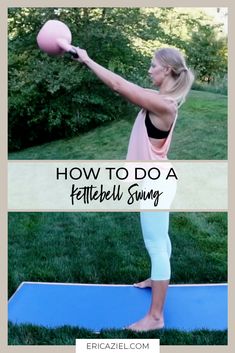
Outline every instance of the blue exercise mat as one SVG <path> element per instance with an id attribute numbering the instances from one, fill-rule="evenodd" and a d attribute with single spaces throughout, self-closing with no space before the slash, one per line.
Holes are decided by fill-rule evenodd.
<path id="1" fill-rule="evenodd" d="M 88 329 L 97 332 L 103 329 L 121 329 L 142 318 L 146 313 L 149 308 L 151 300 L 151 288 L 141 289 L 126 285 L 92 285 L 70 284 L 38 283 L 23 282 L 9 301 L 8 310 L 8 318 L 12 323 L 19 324 L 28 324 L 39 325 L 50 328 L 54 328 L 66 325 L 75 326 Z M 176 329 L 186 331 L 190 331 L 198 329 L 221 330 L 227 329 L 227 284 L 221 285 L 170 285 L 167 295 L 165 307 L 165 329 Z"/>

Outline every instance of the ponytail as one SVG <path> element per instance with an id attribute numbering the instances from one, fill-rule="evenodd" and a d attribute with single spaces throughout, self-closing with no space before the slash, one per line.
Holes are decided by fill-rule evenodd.
<path id="1" fill-rule="evenodd" d="M 162 48 L 155 53 L 155 57 L 159 60 L 164 67 L 171 67 L 171 75 L 173 84 L 171 86 L 166 92 L 166 94 L 173 98 L 177 101 L 179 107 L 184 103 L 187 95 L 190 90 L 194 80 L 194 75 L 192 71 L 186 65 L 185 60 L 180 51 L 174 48 Z"/>
<path id="2" fill-rule="evenodd" d="M 185 102 L 187 94 L 188 94 L 190 90 L 194 80 L 194 75 L 190 69 L 189 68 L 185 68 L 181 70 L 181 72 L 175 78 L 173 86 L 166 93 L 173 97 L 177 102 L 179 107 Z"/>

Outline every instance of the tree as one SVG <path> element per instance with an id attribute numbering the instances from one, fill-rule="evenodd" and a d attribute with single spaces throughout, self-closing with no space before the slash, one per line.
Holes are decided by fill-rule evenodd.
<path id="1" fill-rule="evenodd" d="M 197 73 L 198 79 L 204 82 L 210 83 L 214 81 L 217 76 L 223 77 L 227 71 L 227 47 L 226 38 L 218 38 L 218 32 L 219 26 L 201 25 L 203 24 L 198 23 L 197 29 L 192 32 L 191 40 L 187 43 L 186 50 L 188 58 L 190 64 L 194 69 Z"/>
<path id="2" fill-rule="evenodd" d="M 185 13 L 181 13 L 172 8 L 9 8 L 9 149 L 14 150 L 64 137 L 71 136 L 83 131 L 88 130 L 111 120 L 119 119 L 133 114 L 129 104 L 109 90 L 88 70 L 81 65 L 76 65 L 69 56 L 62 57 L 52 57 L 40 51 L 36 43 L 36 36 L 43 23 L 50 19 L 59 19 L 68 25 L 73 35 L 73 44 L 78 45 L 86 49 L 91 57 L 99 63 L 132 81 L 143 86 L 149 85 L 147 74 L 148 67 L 152 56 L 155 49 L 164 46 L 174 46 L 184 51 L 190 65 L 197 73 L 200 80 L 210 82 L 214 80 L 215 75 L 224 75 L 227 69 L 226 57 L 227 53 L 226 40 L 217 36 L 218 28 L 210 23 L 205 16 L 199 15 L 195 16 Z"/>

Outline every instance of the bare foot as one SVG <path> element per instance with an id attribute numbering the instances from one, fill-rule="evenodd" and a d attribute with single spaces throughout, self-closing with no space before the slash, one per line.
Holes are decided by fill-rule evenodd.
<path id="1" fill-rule="evenodd" d="M 162 317 L 161 317 L 157 319 L 152 316 L 149 314 L 139 321 L 127 327 L 128 330 L 130 330 L 138 332 L 143 331 L 147 331 L 161 329 L 164 327 L 164 321 Z"/>
<path id="2" fill-rule="evenodd" d="M 144 288 L 152 287 L 151 279 L 149 279 L 151 278 L 147 279 L 144 281 L 137 283 L 132 284 L 135 286 L 133 287 Z"/>

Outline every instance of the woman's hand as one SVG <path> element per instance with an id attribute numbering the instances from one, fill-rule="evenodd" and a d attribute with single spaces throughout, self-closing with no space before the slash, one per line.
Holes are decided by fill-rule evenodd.
<path id="1" fill-rule="evenodd" d="M 78 47 L 73 47 L 75 46 L 71 47 L 74 49 L 72 50 L 75 50 L 78 56 L 78 58 L 73 59 L 76 60 L 80 62 L 80 63 L 84 63 L 86 64 L 89 60 L 90 59 L 86 51 L 87 50 L 82 49 Z"/>

